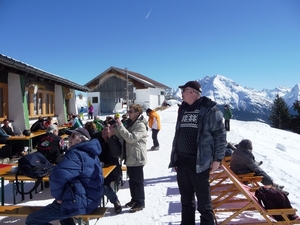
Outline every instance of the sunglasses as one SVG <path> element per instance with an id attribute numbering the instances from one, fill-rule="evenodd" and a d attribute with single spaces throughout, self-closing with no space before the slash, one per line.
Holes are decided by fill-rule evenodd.
<path id="1" fill-rule="evenodd" d="M 192 90 L 193 92 L 193 89 L 189 88 L 183 88 L 181 92 L 183 93 L 184 92 L 188 90 Z"/>
<path id="2" fill-rule="evenodd" d="M 134 113 L 136 111 L 129 110 L 128 113 Z"/>

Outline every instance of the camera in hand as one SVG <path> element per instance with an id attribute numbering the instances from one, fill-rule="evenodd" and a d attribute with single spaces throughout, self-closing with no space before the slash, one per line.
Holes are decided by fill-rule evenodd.
<path id="1" fill-rule="evenodd" d="M 113 119 L 112 119 L 108 122 L 110 125 L 113 125 L 117 122 Z"/>

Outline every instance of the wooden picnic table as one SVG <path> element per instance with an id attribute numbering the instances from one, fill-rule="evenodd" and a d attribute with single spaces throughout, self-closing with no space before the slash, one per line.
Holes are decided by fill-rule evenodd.
<path id="1" fill-rule="evenodd" d="M 11 171 L 13 168 L 17 166 L 17 164 L 4 164 L 0 165 L 0 181 L 1 185 L 0 190 L 1 201 L 1 205 L 4 205 L 5 192 L 4 181 L 6 180 L 13 183 L 14 186 L 15 184 L 15 175 L 16 171 Z M 115 169 L 116 165 L 104 165 L 102 168 L 102 170 L 104 178 L 105 178 Z M 20 182 L 27 181 L 33 181 L 37 180 L 23 175 L 18 175 L 18 180 L 22 181 Z M 43 176 L 43 181 L 49 181 L 49 175 L 44 177 Z M 15 203 L 15 197 L 16 193 L 13 193 L 14 195 L 14 205 Z M 13 191 L 15 192 L 15 189 L 13 185 Z M 24 200 L 24 196 L 22 196 L 22 200 Z M 40 188 L 43 189 L 43 188 L 44 187 Z"/>
<path id="2" fill-rule="evenodd" d="M 33 132 L 32 133 L 31 131 L 30 136 L 26 136 L 22 134 L 18 136 L 11 136 L 6 139 L 10 141 L 9 146 L 10 150 L 10 154 L 9 157 L 13 156 L 12 155 L 12 149 L 14 144 L 19 143 L 26 143 L 24 144 L 25 146 L 27 145 L 29 149 L 29 153 L 33 148 L 32 139 L 39 136 L 44 135 L 46 134 L 46 130 L 38 130 Z M 62 125 L 63 126 L 58 126 L 58 130 L 64 129 L 68 128 L 68 126 Z"/>
<path id="3" fill-rule="evenodd" d="M 24 144 L 24 146 L 28 146 L 29 151 L 31 151 L 32 147 L 32 138 L 36 136 L 32 134 L 29 136 L 22 135 L 18 136 L 11 136 L 6 139 L 9 140 L 9 144 L 8 142 L 9 148 L 9 158 L 13 157 L 12 156 L 12 152 L 13 146 L 14 145 L 18 143 Z M 41 134 L 40 134 L 38 135 L 43 135 Z"/>

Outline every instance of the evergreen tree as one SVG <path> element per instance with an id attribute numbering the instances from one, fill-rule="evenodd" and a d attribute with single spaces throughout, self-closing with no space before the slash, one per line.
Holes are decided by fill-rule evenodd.
<path id="1" fill-rule="evenodd" d="M 293 106 L 294 110 L 299 114 L 296 116 L 300 117 L 300 101 L 296 100 L 293 104 Z"/>
<path id="2" fill-rule="evenodd" d="M 287 104 L 286 103 L 282 97 L 279 97 L 279 94 L 277 94 L 272 106 L 271 111 L 269 118 L 271 122 L 271 125 L 275 128 L 284 129 L 288 128 L 288 127 L 290 120 L 290 116 Z"/>
<path id="3" fill-rule="evenodd" d="M 294 110 L 299 114 L 297 115 L 293 115 L 291 119 L 291 127 L 294 132 L 299 133 L 300 133 L 300 101 L 296 100 L 293 104 L 293 106 Z"/>

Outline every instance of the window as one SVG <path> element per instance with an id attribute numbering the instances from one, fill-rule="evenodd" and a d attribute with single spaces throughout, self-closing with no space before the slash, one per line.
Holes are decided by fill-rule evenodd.
<path id="1" fill-rule="evenodd" d="M 7 84 L 3 83 L 0 83 L 0 119 L 1 121 L 8 117 L 8 89 Z"/>
<path id="2" fill-rule="evenodd" d="M 55 115 L 55 111 L 54 104 L 55 106 L 54 99 L 54 92 L 39 89 L 36 94 L 26 91 L 26 95 L 28 106 L 28 112 L 29 118 L 34 118 L 40 116 L 46 117 L 47 116 L 53 116 Z"/>
<path id="3" fill-rule="evenodd" d="M 98 103 L 98 97 L 92 97 L 92 102 L 93 104 Z"/>

